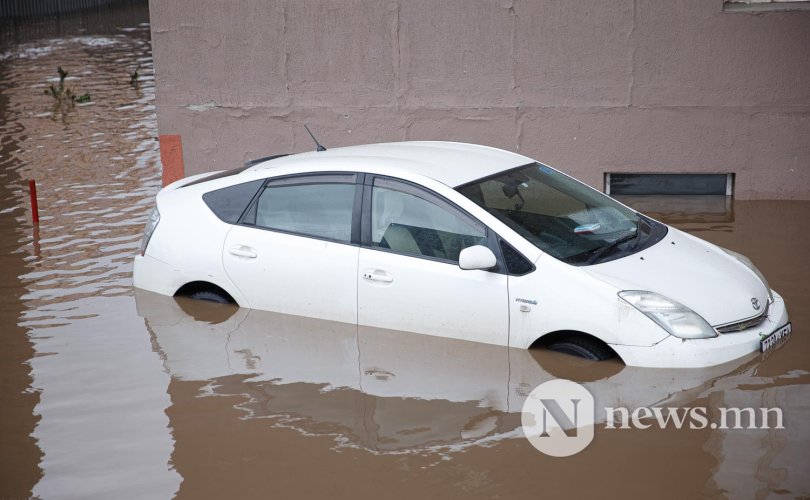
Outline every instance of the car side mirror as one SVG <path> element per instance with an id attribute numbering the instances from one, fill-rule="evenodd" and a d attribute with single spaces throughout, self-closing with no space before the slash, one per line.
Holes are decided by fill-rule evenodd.
<path id="1" fill-rule="evenodd" d="M 495 267 L 497 263 L 496 257 L 490 249 L 481 245 L 476 245 L 464 249 L 460 252 L 459 259 L 459 268 L 466 270 L 486 270 Z"/>

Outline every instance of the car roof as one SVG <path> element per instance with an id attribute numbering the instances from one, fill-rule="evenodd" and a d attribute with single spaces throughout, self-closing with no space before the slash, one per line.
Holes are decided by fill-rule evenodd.
<path id="1" fill-rule="evenodd" d="M 274 159 L 258 164 L 249 170 L 260 171 L 283 166 L 290 167 L 297 163 L 306 163 L 316 159 L 320 165 L 334 158 L 336 164 L 345 165 L 347 160 L 356 159 L 367 165 L 370 160 L 375 161 L 376 170 L 384 172 L 387 163 L 391 165 L 392 170 L 400 171 L 405 170 L 411 173 L 426 176 L 451 187 L 456 187 L 497 173 L 508 169 L 525 165 L 534 161 L 528 157 L 492 147 L 463 143 L 431 141 L 410 141 L 406 142 L 383 143 L 343 147 L 297 154 Z"/>

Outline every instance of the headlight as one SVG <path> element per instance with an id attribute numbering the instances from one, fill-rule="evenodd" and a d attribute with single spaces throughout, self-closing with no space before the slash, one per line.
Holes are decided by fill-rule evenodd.
<path id="1" fill-rule="evenodd" d="M 735 258 L 755 273 L 765 286 L 767 290 L 769 301 L 773 301 L 773 296 L 772 291 L 765 277 L 748 258 L 743 255 L 733 251 L 720 247 L 724 251 L 731 256 Z"/>
<path id="2" fill-rule="evenodd" d="M 631 290 L 618 292 L 620 297 L 652 320 L 673 336 L 684 339 L 696 339 L 717 337 L 717 333 L 700 315 L 679 303 L 653 292 Z"/>
<path id="3" fill-rule="evenodd" d="M 156 206 L 151 213 L 144 229 L 143 236 L 141 244 L 140 253 L 142 257 L 144 254 L 150 239 L 156 228 L 160 220 L 160 214 Z"/>

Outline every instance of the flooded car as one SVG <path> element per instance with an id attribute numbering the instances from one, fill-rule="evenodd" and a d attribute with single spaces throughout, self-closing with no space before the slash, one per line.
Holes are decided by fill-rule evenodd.
<path id="1" fill-rule="evenodd" d="M 713 366 L 776 347 L 789 336 L 791 328 L 784 302 L 748 258 L 699 239 L 639 213 L 559 171 L 524 156 L 484 146 L 441 142 L 405 142 L 347 147 L 272 158 L 239 169 L 195 176 L 171 184 L 159 192 L 134 268 L 134 286 L 165 295 L 183 295 L 256 309 L 372 327 L 521 348 L 538 346 L 602 361 L 617 355 L 626 365 L 671 368 Z"/>

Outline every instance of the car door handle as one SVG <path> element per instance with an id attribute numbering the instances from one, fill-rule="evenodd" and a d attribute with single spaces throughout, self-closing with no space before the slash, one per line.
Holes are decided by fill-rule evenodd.
<path id="1" fill-rule="evenodd" d="M 243 245 L 235 245 L 230 248 L 228 252 L 233 255 L 246 258 L 250 258 L 252 259 L 257 257 L 257 253 L 250 247 Z"/>
<path id="2" fill-rule="evenodd" d="M 386 272 L 382 270 L 370 270 L 364 272 L 362 276 L 365 280 L 385 283 L 389 283 L 393 282 L 394 278 Z"/>

